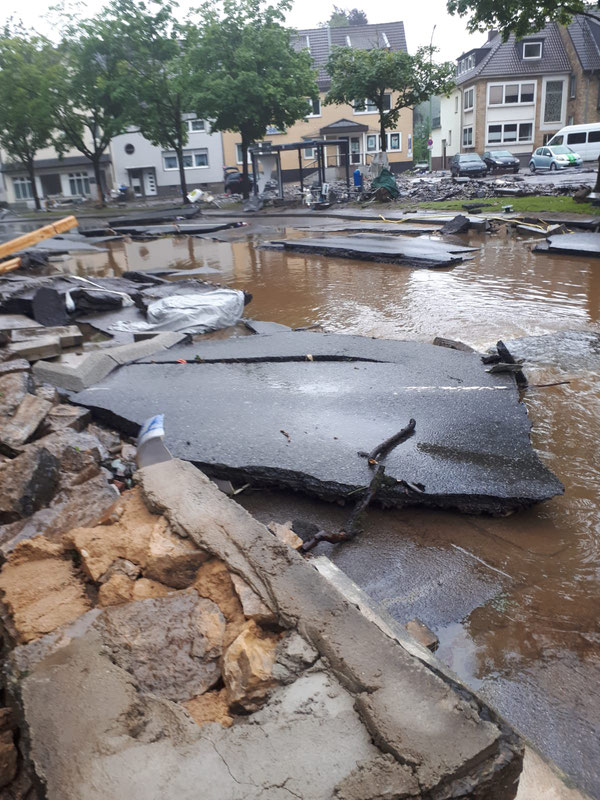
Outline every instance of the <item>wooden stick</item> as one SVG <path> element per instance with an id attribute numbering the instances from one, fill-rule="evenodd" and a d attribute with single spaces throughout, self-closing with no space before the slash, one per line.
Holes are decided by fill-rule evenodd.
<path id="1" fill-rule="evenodd" d="M 19 267 L 21 263 L 21 258 L 15 258 L 1 262 L 0 263 L 0 274 L 4 274 L 15 269 Z"/>
<path id="2" fill-rule="evenodd" d="M 0 244 L 0 258 L 1 258 L 24 249 L 46 239 L 69 230 L 77 226 L 78 222 L 76 216 L 69 216 L 50 224 L 6 242 Z"/>
<path id="3" fill-rule="evenodd" d="M 379 459 L 383 458 L 393 449 L 413 432 L 417 422 L 411 418 L 406 426 L 396 434 L 390 437 L 377 446 L 369 453 L 362 451 L 358 453 L 361 457 L 366 457 L 371 465 L 375 465 Z"/>

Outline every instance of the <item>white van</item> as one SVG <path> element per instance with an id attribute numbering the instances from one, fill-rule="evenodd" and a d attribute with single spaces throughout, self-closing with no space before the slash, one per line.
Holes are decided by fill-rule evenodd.
<path id="1" fill-rule="evenodd" d="M 600 122 L 565 126 L 548 142 L 548 146 L 563 145 L 569 146 L 573 150 L 581 156 L 584 161 L 588 161 L 597 160 L 600 156 Z"/>

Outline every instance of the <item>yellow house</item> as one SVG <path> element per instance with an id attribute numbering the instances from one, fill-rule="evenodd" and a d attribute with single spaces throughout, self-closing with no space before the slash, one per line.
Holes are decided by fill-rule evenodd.
<path id="1" fill-rule="evenodd" d="M 407 50 L 403 21 L 390 23 L 334 28 L 325 27 L 298 31 L 292 42 L 297 49 L 309 49 L 318 72 L 319 99 L 314 101 L 307 99 L 307 116 L 283 132 L 274 127 L 268 128 L 265 141 L 275 145 L 319 139 L 344 139 L 348 141 L 351 169 L 368 166 L 374 154 L 381 151 L 378 115 L 375 108 L 365 100 L 354 105 L 325 105 L 324 100 L 331 81 L 324 67 L 334 46 L 346 46 L 361 49 L 385 48 L 392 50 Z M 392 172 L 399 172 L 412 166 L 413 160 L 412 144 L 413 128 L 413 109 L 402 109 L 395 130 L 387 132 L 387 152 Z M 241 166 L 240 136 L 236 133 L 223 133 L 223 153 L 225 166 Z M 282 175 L 284 181 L 297 181 L 299 177 L 299 154 L 294 151 L 283 151 L 281 155 Z M 312 148 L 308 147 L 300 151 L 302 169 L 308 173 L 316 169 L 316 156 Z M 325 149 L 327 167 L 341 166 L 337 145 Z M 396 99 L 390 92 L 389 103 L 393 103 Z"/>

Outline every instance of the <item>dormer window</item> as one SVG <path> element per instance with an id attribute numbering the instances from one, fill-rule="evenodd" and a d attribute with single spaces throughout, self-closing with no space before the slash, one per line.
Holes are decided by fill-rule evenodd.
<path id="1" fill-rule="evenodd" d="M 541 59 L 542 55 L 542 42 L 523 42 L 523 60 L 536 60 Z"/>

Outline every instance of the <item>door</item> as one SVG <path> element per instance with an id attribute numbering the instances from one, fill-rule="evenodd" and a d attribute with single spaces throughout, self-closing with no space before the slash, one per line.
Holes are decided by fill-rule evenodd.
<path id="1" fill-rule="evenodd" d="M 350 150 L 351 164 L 356 165 L 361 164 L 361 143 L 360 137 L 350 137 Z"/>
<path id="2" fill-rule="evenodd" d="M 144 188 L 146 196 L 155 196 L 157 193 L 155 170 L 153 168 L 144 170 Z"/>
<path id="3" fill-rule="evenodd" d="M 40 178 L 43 196 L 47 197 L 51 195 L 60 195 L 62 191 L 60 176 L 57 172 L 56 174 L 41 175 Z"/>
<path id="4" fill-rule="evenodd" d="M 550 169 L 551 160 L 552 156 L 551 151 L 546 147 L 541 148 L 541 154 L 537 160 L 539 166 L 538 168 L 546 169 Z"/>
<path id="5" fill-rule="evenodd" d="M 144 197 L 144 191 L 142 174 L 142 170 L 131 170 L 129 174 L 130 181 L 130 185 L 135 197 Z"/>

